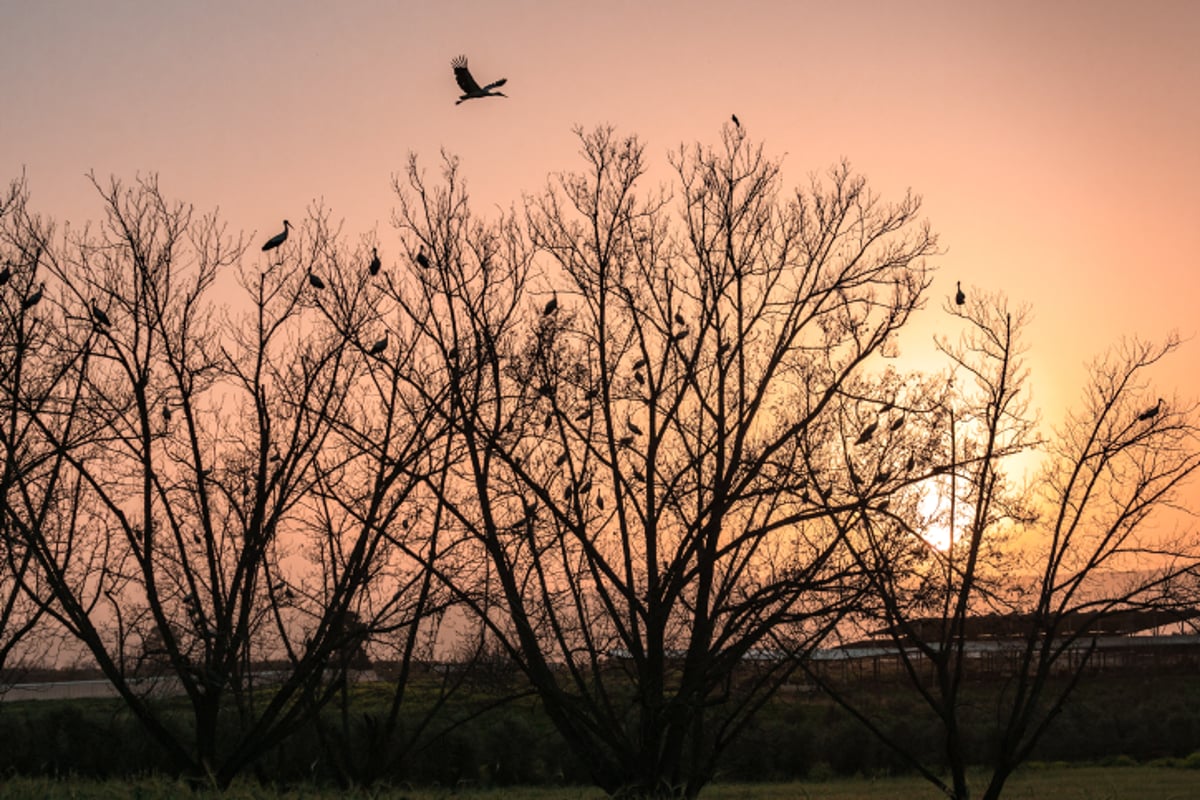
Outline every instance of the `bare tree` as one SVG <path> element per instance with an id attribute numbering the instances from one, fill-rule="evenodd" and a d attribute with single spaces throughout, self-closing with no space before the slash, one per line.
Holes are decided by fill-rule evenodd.
<path id="1" fill-rule="evenodd" d="M 913 688 L 930 708 L 943 733 L 942 756 L 951 781 L 943 781 L 938 766 L 923 763 L 909 743 L 890 736 L 850 685 L 839 685 L 813 666 L 809 672 L 886 743 L 902 754 L 949 798 L 969 798 L 968 764 L 982 756 L 989 768 L 982 793 L 984 798 L 998 798 L 1011 772 L 1028 757 L 1081 680 L 1109 622 L 1134 610 L 1171 611 L 1191 604 L 1199 553 L 1193 539 L 1153 532 L 1152 520 L 1173 506 L 1182 485 L 1200 468 L 1196 407 L 1175 401 L 1147 406 L 1146 370 L 1180 346 L 1175 337 L 1160 346 L 1128 341 L 1092 366 L 1082 403 L 1043 446 L 1034 433 L 1020 335 L 1026 324 L 1026 310 L 1010 311 L 1003 297 L 974 293 L 964 305 L 946 305 L 966 326 L 960 342 L 938 341 L 954 367 L 940 400 L 940 421 L 930 433 L 934 467 L 913 486 L 907 505 L 863 518 L 851 540 L 877 602 L 858 617 L 859 633 L 890 641 Z M 985 633 L 1005 658 L 1008 681 L 974 681 L 977 659 L 969 655 Z M 969 682 L 976 706 L 996 709 L 988 732 L 966 730 L 964 693 Z M 1013 456 L 1042 452 L 1043 464 L 1032 487 L 1013 478 Z M 942 510 L 931 513 L 911 501 L 918 490 L 943 497 Z M 986 738 L 984 753 L 971 753 L 970 738 Z"/>
<path id="2" fill-rule="evenodd" d="M 58 498 L 72 489 L 63 476 L 64 457 L 33 422 L 33 413 L 44 412 L 55 415 L 54 426 L 62 439 L 87 438 L 76 426 L 80 404 L 50 408 L 57 387 L 70 380 L 69 373 L 76 358 L 87 355 L 58 347 L 58 311 L 45 296 L 44 284 L 38 282 L 40 265 L 51 256 L 50 243 L 54 234 L 53 225 L 30 212 L 28 187 L 23 178 L 12 182 L 0 204 L 0 364 L 0 506 L 0 690 L 23 669 L 49 655 L 55 642 L 42 622 L 48 600 L 46 588 L 34 566 L 34 552 L 29 545 L 31 538 L 57 527 Z M 59 546 L 69 549 L 70 542 L 58 542 Z"/>
<path id="3" fill-rule="evenodd" d="M 923 262 L 936 241 L 917 219 L 918 200 L 883 203 L 844 164 L 789 198 L 781 195 L 779 167 L 735 130 L 727 130 L 718 150 L 682 149 L 674 159 L 678 197 L 639 190 L 645 167 L 642 145 L 603 129 L 581 135 L 586 172 L 560 176 L 544 194 L 528 202 L 523 223 L 504 221 L 470 248 L 458 234 L 470 214 L 452 162 L 444 190 L 431 191 L 414 165 L 401 192 L 400 222 L 423 246 L 420 292 L 409 313 L 425 325 L 430 360 L 441 360 L 438 406 L 452 438 L 449 482 L 434 487 L 441 503 L 481 549 L 474 571 L 441 575 L 476 611 L 538 691 L 550 718 L 602 789 L 619 796 L 695 796 L 712 775 L 719 754 L 796 665 L 788 656 L 809 651 L 846 611 L 862 583 L 833 518 L 854 512 L 891 489 L 889 480 L 858 476 L 834 443 L 841 397 L 915 308 L 927 283 Z"/>
<path id="4" fill-rule="evenodd" d="M 58 350 L 74 358 L 40 407 L 24 401 L 25 412 L 62 466 L 70 494 L 54 498 L 55 538 L 44 528 L 25 533 L 37 576 L 54 596 L 48 610 L 82 643 L 136 715 L 186 773 L 222 786 L 312 716 L 335 694 L 347 662 L 338 655 L 355 650 L 370 633 L 354 623 L 369 583 L 383 573 L 375 563 L 387 534 L 375 518 L 349 525 L 327 513 L 330 491 L 340 491 L 339 478 L 359 468 L 355 455 L 338 446 L 354 385 L 369 369 L 358 328 L 330 324 L 334 319 L 358 323 L 366 314 L 345 292 L 325 300 L 312 277 L 337 250 L 335 233 L 318 210 L 310 229 L 270 255 L 262 270 L 232 269 L 244 261 L 244 241 L 228 235 L 219 220 L 165 200 L 153 177 L 128 185 L 94 182 L 107 210 L 104 223 L 67 241 L 63 256 L 49 264 L 56 290 Z M 155 696 L 175 689 L 185 694 L 193 717 L 190 732 L 171 726 Z M 250 311 L 238 320 L 224 315 L 208 298 L 234 280 L 243 288 Z M 64 431 L 64 409 L 78 409 L 89 436 L 83 441 Z M 403 464 L 406 447 L 420 449 L 419 437 L 400 437 L 390 459 Z M 258 674 L 267 661 L 278 669 Z"/>

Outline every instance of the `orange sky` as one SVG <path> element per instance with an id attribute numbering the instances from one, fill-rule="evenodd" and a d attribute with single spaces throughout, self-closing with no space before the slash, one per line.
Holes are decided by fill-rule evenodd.
<path id="1" fill-rule="evenodd" d="M 1030 340 L 1036 400 L 1051 423 L 1077 394 L 1085 362 L 1124 333 L 1159 338 L 1173 329 L 1194 340 L 1159 373 L 1164 395 L 1200 396 L 1200 221 L 1200 3 L 1190 0 L 1013 2 L 607 2 L 180 2 L 85 2 L 5 3 L 0 12 L 0 180 L 27 173 L 38 210 L 77 223 L 99 213 L 83 174 L 159 173 L 164 191 L 206 210 L 219 205 L 228 223 L 264 239 L 321 197 L 353 234 L 376 229 L 392 250 L 390 177 L 414 150 L 433 168 L 440 148 L 460 156 L 479 210 L 512 204 L 544 183 L 546 172 L 578 166 L 572 126 L 610 123 L 644 137 L 657 160 L 682 141 L 714 142 L 732 111 L 772 153 L 783 154 L 792 184 L 845 156 L 888 197 L 912 186 L 945 247 L 929 308 L 936 309 L 955 282 L 1005 291 L 1035 308 Z M 508 97 L 458 105 L 449 60 L 464 52 L 481 82 L 506 76 Z M 910 352 L 927 348 L 937 312 L 930 310 L 905 343 Z"/>

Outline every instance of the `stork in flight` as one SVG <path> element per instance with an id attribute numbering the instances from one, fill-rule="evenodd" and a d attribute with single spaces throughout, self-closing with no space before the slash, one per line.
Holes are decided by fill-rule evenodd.
<path id="1" fill-rule="evenodd" d="M 467 59 L 463 54 L 452 61 L 452 64 L 456 81 L 464 93 L 455 104 L 459 104 L 470 99 L 489 97 L 507 97 L 507 95 L 493 90 L 503 86 L 506 82 L 505 77 L 481 87 L 473 77 L 470 72 L 467 65 Z"/>

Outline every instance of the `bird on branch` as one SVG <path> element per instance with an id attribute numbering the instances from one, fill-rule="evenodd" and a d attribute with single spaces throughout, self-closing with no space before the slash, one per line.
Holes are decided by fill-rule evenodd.
<path id="1" fill-rule="evenodd" d="M 32 308 L 40 302 L 44 293 L 45 284 L 41 283 L 37 291 L 23 300 L 22 305 L 22 310 L 27 310 Z"/>
<path id="2" fill-rule="evenodd" d="M 459 86 L 464 93 L 455 104 L 460 104 L 466 100 L 487 97 L 507 97 L 507 95 L 493 90 L 505 85 L 507 79 L 503 78 L 481 87 L 468 70 L 467 59 L 463 54 L 453 60 L 452 64 L 455 78 Z"/>
<path id="3" fill-rule="evenodd" d="M 369 350 L 367 355 L 374 356 L 378 356 L 382 354 L 387 347 L 389 334 L 386 330 L 383 338 L 375 342 Z"/>
<path id="4" fill-rule="evenodd" d="M 289 221 L 283 220 L 284 230 L 280 233 L 270 238 L 262 247 L 262 251 L 266 252 L 278 248 L 285 242 L 288 237 L 288 233 L 291 226 Z"/>
<path id="5" fill-rule="evenodd" d="M 380 272 L 381 266 L 381 261 L 378 255 L 376 246 L 372 248 L 373 257 L 368 267 L 368 272 L 370 276 L 376 276 Z"/>
<path id="6" fill-rule="evenodd" d="M 97 327 L 108 328 L 111 324 L 110 319 L 104 310 L 97 305 L 97 301 L 93 298 L 91 301 L 91 313 L 94 321 Z"/>
<path id="7" fill-rule="evenodd" d="M 1162 398 L 1158 398 L 1156 405 L 1147 409 L 1137 416 L 1137 420 L 1140 422 L 1150 421 L 1159 414 L 1162 409 L 1164 402 Z"/>

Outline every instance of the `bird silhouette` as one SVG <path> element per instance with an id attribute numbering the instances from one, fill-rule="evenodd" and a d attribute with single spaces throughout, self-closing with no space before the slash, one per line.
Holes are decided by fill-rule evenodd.
<path id="1" fill-rule="evenodd" d="M 429 260 L 424 251 L 423 245 L 414 259 L 422 269 L 427 269 L 431 266 Z"/>
<path id="2" fill-rule="evenodd" d="M 387 346 L 389 333 L 385 331 L 384 337 L 374 343 L 368 351 L 368 355 L 373 356 L 377 356 L 383 353 Z"/>
<path id="3" fill-rule="evenodd" d="M 168 403 L 164 403 L 162 409 L 162 415 L 164 423 L 170 423 L 172 415 L 172 411 Z"/>
<path id="4" fill-rule="evenodd" d="M 266 252 L 278 248 L 285 242 L 288 237 L 288 233 L 291 226 L 289 221 L 283 220 L 284 230 L 280 233 L 272 237 L 262 245 L 262 251 Z"/>
<path id="5" fill-rule="evenodd" d="M 739 120 L 736 114 L 732 114 L 731 117 L 732 121 L 736 128 L 740 131 L 741 125 Z"/>
<path id="6" fill-rule="evenodd" d="M 643 432 L 641 428 L 635 424 L 631 418 L 627 418 L 627 425 L 630 431 L 636 436 L 640 436 Z"/>
<path id="7" fill-rule="evenodd" d="M 961 282 L 956 282 L 957 290 L 956 289 L 955 301 L 956 305 L 961 306 L 965 304 L 966 297 L 964 292 L 961 287 Z"/>
<path id="8" fill-rule="evenodd" d="M 877 419 L 865 427 L 860 433 L 855 443 L 857 445 L 862 445 L 869 442 L 878 428 L 879 421 Z"/>
<path id="9" fill-rule="evenodd" d="M 308 282 L 315 290 L 322 290 L 326 287 L 324 281 L 318 276 L 310 270 L 308 274 Z"/>
<path id="10" fill-rule="evenodd" d="M 0 287 L 2 287 L 8 283 L 12 274 L 11 265 L 6 263 L 5 267 L 0 272 Z"/>
<path id="11" fill-rule="evenodd" d="M 43 296 L 45 284 L 41 283 L 37 291 L 25 298 L 22 303 L 22 309 L 27 310 L 32 308 L 40 302 Z"/>
<path id="12" fill-rule="evenodd" d="M 460 104 L 466 100 L 487 97 L 507 97 L 507 95 L 493 90 L 505 85 L 506 79 L 500 79 L 481 87 L 471 74 L 468 68 L 467 59 L 463 54 L 453 60 L 452 64 L 455 78 L 459 86 L 464 93 L 455 104 Z"/>
<path id="13" fill-rule="evenodd" d="M 372 249 L 373 257 L 368 267 L 368 272 L 370 276 L 376 276 L 380 272 L 381 266 L 381 261 L 377 252 L 377 248 L 373 247 Z"/>
<path id="14" fill-rule="evenodd" d="M 555 291 L 551 300 L 546 303 L 543 310 L 543 316 L 549 316 L 555 313 L 558 309 L 558 303 L 556 291 Z"/>
<path id="15" fill-rule="evenodd" d="M 1162 408 L 1164 402 L 1161 396 L 1157 401 L 1156 405 L 1147 409 L 1137 416 L 1137 420 L 1142 422 L 1151 420 L 1159 414 Z"/>
<path id="16" fill-rule="evenodd" d="M 91 301 L 91 314 L 95 324 L 99 327 L 109 327 L 111 323 L 110 319 L 104 310 L 98 307 L 97 302 L 94 298 Z"/>

